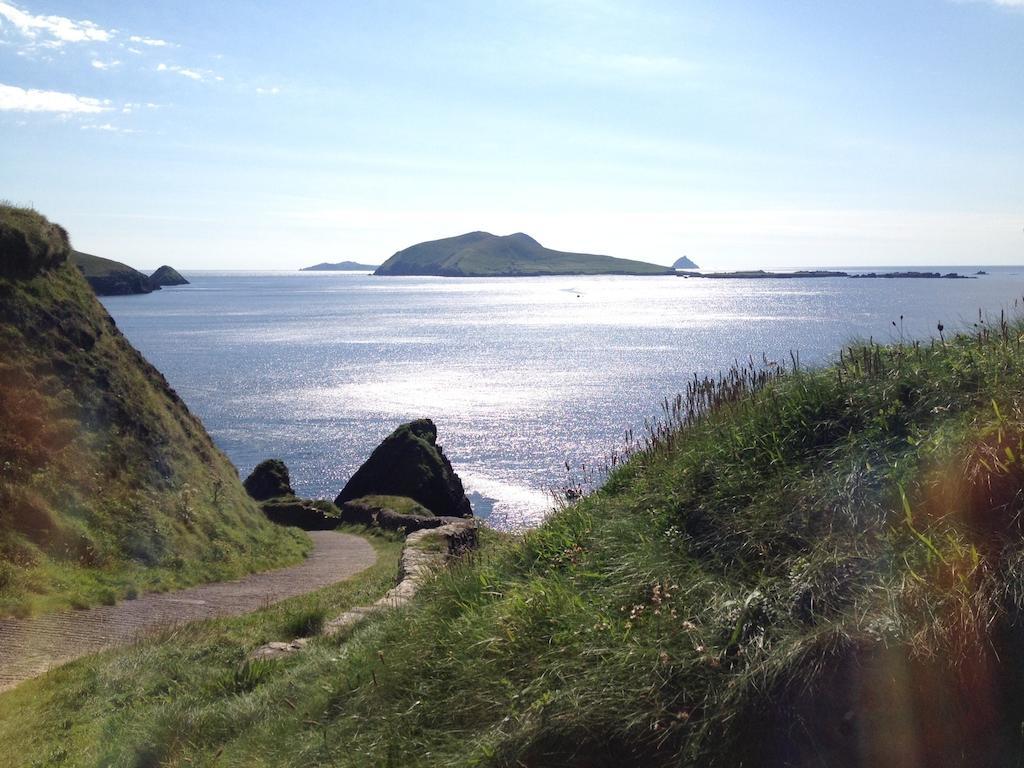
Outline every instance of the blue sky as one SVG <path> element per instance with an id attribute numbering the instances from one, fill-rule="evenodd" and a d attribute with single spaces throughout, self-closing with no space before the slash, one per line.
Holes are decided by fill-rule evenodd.
<path id="1" fill-rule="evenodd" d="M 411 243 L 482 228 L 500 234 L 524 230 L 548 246 L 669 263 L 683 254 L 710 268 L 808 265 L 1024 263 L 1024 0 L 840 2 L 633 2 L 614 0 L 518 0 L 514 2 L 237 2 L 156 4 L 112 1 L 0 0 L 0 197 L 33 205 L 70 229 L 76 247 L 146 268 L 168 262 L 180 268 L 292 268 L 319 261 L 349 259 L 378 263 Z"/>

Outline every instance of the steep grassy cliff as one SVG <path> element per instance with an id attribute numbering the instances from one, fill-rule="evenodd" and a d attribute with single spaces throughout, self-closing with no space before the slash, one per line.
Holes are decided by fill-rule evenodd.
<path id="1" fill-rule="evenodd" d="M 233 468 L 161 375 L 125 340 L 68 257 L 71 252 L 65 231 L 33 211 L 0 205 L 0 614 L 110 601 L 136 592 L 234 575 L 299 559 L 308 545 L 302 536 L 268 524 L 248 497 Z"/>

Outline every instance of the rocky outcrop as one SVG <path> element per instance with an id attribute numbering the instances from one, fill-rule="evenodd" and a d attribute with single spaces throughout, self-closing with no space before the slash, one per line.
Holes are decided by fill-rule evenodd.
<path id="1" fill-rule="evenodd" d="M 673 263 L 673 269 L 680 270 L 694 270 L 699 269 L 698 265 L 686 256 L 683 256 Z"/>
<path id="2" fill-rule="evenodd" d="M 254 500 L 263 501 L 274 498 L 295 496 L 290 483 L 289 471 L 284 462 L 278 459 L 268 459 L 258 464 L 244 482 L 245 489 Z"/>
<path id="3" fill-rule="evenodd" d="M 186 285 L 190 283 L 176 270 L 168 265 L 163 265 L 149 276 L 150 282 L 155 286 L 161 287 Z"/>
<path id="4" fill-rule="evenodd" d="M 335 500 L 336 505 L 344 508 L 345 503 L 370 495 L 406 496 L 421 504 L 439 517 L 472 517 L 472 509 L 460 479 L 437 441 L 436 427 L 430 419 L 420 419 L 399 427 L 376 448 L 368 459 L 355 473 Z"/>

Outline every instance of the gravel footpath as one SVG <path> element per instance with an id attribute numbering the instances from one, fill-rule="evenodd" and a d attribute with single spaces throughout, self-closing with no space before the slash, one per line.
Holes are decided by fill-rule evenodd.
<path id="1" fill-rule="evenodd" d="M 87 610 L 63 611 L 25 619 L 0 619 L 0 692 L 63 663 L 113 646 L 127 644 L 149 633 L 197 620 L 245 614 L 285 599 L 310 592 L 348 578 L 373 565 L 377 557 L 371 545 L 360 537 L 328 531 L 309 532 L 315 545 L 310 556 L 299 565 L 250 575 L 239 580 L 206 584 L 174 592 L 145 594 L 137 599 Z"/>

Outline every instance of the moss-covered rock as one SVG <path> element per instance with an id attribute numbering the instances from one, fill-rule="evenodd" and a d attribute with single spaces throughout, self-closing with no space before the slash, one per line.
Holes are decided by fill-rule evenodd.
<path id="1" fill-rule="evenodd" d="M 343 522 L 341 512 L 334 504 L 325 500 L 306 500 L 292 496 L 266 500 L 261 506 L 268 519 L 277 524 L 296 527 L 307 531 L 318 530 L 333 530 Z"/>
<path id="2" fill-rule="evenodd" d="M 355 473 L 335 500 L 335 505 L 342 506 L 347 502 L 368 496 L 381 495 L 409 497 L 438 516 L 472 517 L 472 509 L 460 479 L 437 441 L 437 430 L 431 419 L 420 419 L 400 426 L 375 449 L 369 458 Z"/>
<path id="3" fill-rule="evenodd" d="M 280 459 L 268 459 L 258 464 L 246 479 L 243 484 L 247 492 L 254 500 L 261 501 L 282 497 L 294 497 L 294 492 L 290 484 L 290 477 L 288 468 Z"/>

